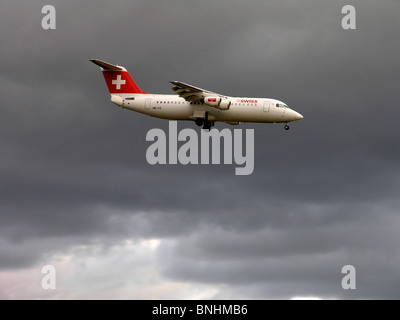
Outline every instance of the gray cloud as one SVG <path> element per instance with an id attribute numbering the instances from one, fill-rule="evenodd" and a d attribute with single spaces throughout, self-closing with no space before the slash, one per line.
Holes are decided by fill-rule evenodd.
<path id="1" fill-rule="evenodd" d="M 40 28 L 42 2 L 6 1 L 0 3 L 0 31 L 2 70 L 0 74 L 0 176 L 0 270 L 11 272 L 37 266 L 53 255 L 69 253 L 75 246 L 97 244 L 110 248 L 127 239 L 162 239 L 162 244 L 157 248 L 154 268 L 166 282 L 173 281 L 216 287 L 214 298 L 288 298 L 296 295 L 344 298 L 398 298 L 398 228 L 399 152 L 398 144 L 399 84 L 398 2 L 353 1 L 357 9 L 357 31 L 344 31 L 341 27 L 341 8 L 348 2 L 288 1 L 250 2 L 245 5 L 236 1 L 203 2 L 115 1 L 111 4 L 105 1 L 52 1 L 57 10 L 57 31 L 45 31 Z M 241 128 L 255 128 L 255 173 L 248 177 L 234 177 L 234 166 L 151 166 L 146 163 L 146 132 L 153 128 L 168 129 L 168 122 L 117 109 L 112 103 L 99 70 L 88 61 L 92 58 L 99 58 L 124 65 L 145 91 L 157 93 L 170 93 L 169 80 L 180 80 L 228 95 L 271 97 L 283 100 L 304 115 L 306 119 L 292 125 L 291 132 L 285 132 L 281 125 L 243 124 Z M 346 293 L 340 288 L 341 266 L 354 263 L 358 271 L 358 290 Z M 74 290 L 92 292 L 89 281 Z M 109 250 L 96 254 L 97 260 L 110 257 Z M 72 297 L 72 287 L 58 297 Z M 192 123 L 180 123 L 178 128 L 195 127 Z M 122 279 L 116 279 L 110 286 L 117 289 Z"/>

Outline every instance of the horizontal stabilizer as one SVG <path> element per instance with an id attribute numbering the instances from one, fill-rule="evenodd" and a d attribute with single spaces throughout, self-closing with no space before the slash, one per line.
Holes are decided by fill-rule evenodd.
<path id="1" fill-rule="evenodd" d="M 89 60 L 106 71 L 124 71 L 126 70 L 122 67 L 116 66 L 106 62 L 96 59 Z"/>

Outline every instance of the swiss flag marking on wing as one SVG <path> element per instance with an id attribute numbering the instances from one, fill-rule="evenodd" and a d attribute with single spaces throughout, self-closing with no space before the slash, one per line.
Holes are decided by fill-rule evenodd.
<path id="1" fill-rule="evenodd" d="M 209 97 L 208 102 L 217 102 L 217 99 L 215 98 L 210 98 Z"/>

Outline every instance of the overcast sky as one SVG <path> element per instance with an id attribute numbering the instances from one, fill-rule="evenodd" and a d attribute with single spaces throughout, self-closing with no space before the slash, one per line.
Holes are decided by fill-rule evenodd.
<path id="1" fill-rule="evenodd" d="M 290 299 L 296 297 L 317 297 L 325 299 L 400 299 L 400 95 L 400 1 L 353 0 L 349 1 L 292 0 L 260 1 L 124 1 L 47 1 L 3 0 L 0 4 L 0 153 L 0 299 Z M 99 68 L 88 61 L 94 57 L 125 66 L 142 89 L 151 93 L 171 93 L 170 80 L 178 80 L 227 95 L 277 98 L 305 116 L 303 120 L 292 124 L 287 133 L 281 124 L 243 124 L 235 129 L 255 129 L 255 170 L 251 176 L 235 176 L 234 165 L 150 166 L 146 160 L 146 133 L 153 128 L 168 129 L 168 122 L 118 108 L 111 101 Z M 344 31 L 342 27 L 342 6 L 353 3 L 357 11 L 357 30 Z M 51 264 L 57 269 L 57 289 L 51 292 L 41 289 L 42 268 Z M 57 30 L 41 29 L 42 6 L 53 4 L 57 12 Z M 342 268 L 352 264 L 357 270 L 357 290 L 342 290 Z M 182 122 L 177 127 L 199 130 L 192 122 Z M 219 129 L 231 126 L 217 123 Z"/>

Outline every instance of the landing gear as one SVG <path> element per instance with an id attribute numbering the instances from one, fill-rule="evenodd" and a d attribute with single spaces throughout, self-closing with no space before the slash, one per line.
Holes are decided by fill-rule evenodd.
<path id="1" fill-rule="evenodd" d="M 286 128 L 284 129 L 288 131 L 290 128 L 288 124 L 286 124 L 284 128 Z"/>
<path id="2" fill-rule="evenodd" d="M 211 123 L 209 122 L 205 122 L 204 126 L 203 127 L 204 130 L 209 130 L 210 132 L 211 127 Z"/>
<path id="3" fill-rule="evenodd" d="M 203 127 L 203 129 L 208 130 L 210 130 L 215 124 L 214 122 L 210 122 L 208 119 L 208 112 L 205 113 L 205 118 L 196 118 L 195 122 L 197 126 Z"/>
<path id="4" fill-rule="evenodd" d="M 203 126 L 204 124 L 204 119 L 202 118 L 197 118 L 195 121 L 196 125 L 199 126 Z"/>
<path id="5" fill-rule="evenodd" d="M 211 128 L 214 124 L 215 123 L 211 123 L 208 119 L 208 111 L 207 113 L 206 111 L 205 116 L 203 127 L 204 130 L 209 130 L 209 132 Z"/>

